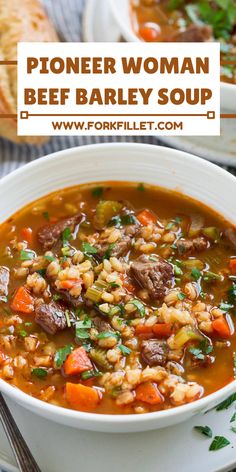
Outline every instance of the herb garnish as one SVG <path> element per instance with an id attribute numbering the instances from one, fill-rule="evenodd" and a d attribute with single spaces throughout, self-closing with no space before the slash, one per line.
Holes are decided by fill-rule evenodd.
<path id="1" fill-rule="evenodd" d="M 219 404 L 216 408 L 216 411 L 220 411 L 226 409 L 228 409 L 231 404 L 236 401 L 236 393 L 234 393 L 225 400 Z"/>
<path id="2" fill-rule="evenodd" d="M 230 441 L 226 438 L 223 436 L 215 436 L 209 448 L 210 451 L 213 451 L 221 449 L 229 445 L 230 443 Z"/>
<path id="3" fill-rule="evenodd" d="M 49 215 L 48 211 L 46 211 L 42 213 L 43 217 L 48 221 L 49 221 Z"/>
<path id="4" fill-rule="evenodd" d="M 90 337 L 88 330 L 92 327 L 92 323 L 91 319 L 87 318 L 84 318 L 86 319 L 76 322 L 75 327 L 76 339 L 78 340 L 85 339 L 89 339 Z"/>
<path id="5" fill-rule="evenodd" d="M 71 241 L 72 235 L 71 231 L 69 227 L 67 227 L 67 229 L 66 227 L 62 233 L 62 239 L 63 247 L 68 246 L 69 244 L 70 239 Z"/>
<path id="6" fill-rule="evenodd" d="M 109 246 L 103 257 L 103 261 L 105 259 L 109 259 L 111 257 L 113 249 L 115 248 L 115 243 L 111 243 L 113 244 L 109 244 Z"/>
<path id="7" fill-rule="evenodd" d="M 99 371 L 95 370 L 90 370 L 86 371 L 82 373 L 81 374 L 81 379 L 83 380 L 87 380 L 92 378 L 101 376 L 103 374 Z"/>
<path id="8" fill-rule="evenodd" d="M 33 376 L 35 376 L 42 379 L 46 377 L 48 374 L 47 370 L 43 368 L 33 368 L 31 372 Z"/>
<path id="9" fill-rule="evenodd" d="M 177 293 L 179 294 L 177 295 L 179 300 L 181 301 L 185 299 L 186 297 L 186 295 L 184 293 L 180 292 L 181 293 Z"/>
<path id="10" fill-rule="evenodd" d="M 88 255 L 95 254 L 98 252 L 96 248 L 88 243 L 87 242 L 83 242 L 82 245 L 82 251 L 86 254 L 90 254 Z"/>
<path id="11" fill-rule="evenodd" d="M 145 307 L 139 300 L 133 299 L 134 300 L 129 300 L 129 302 L 127 303 L 134 305 L 137 309 L 141 317 L 144 317 L 145 315 Z"/>
<path id="12" fill-rule="evenodd" d="M 195 268 L 193 268 L 191 272 L 191 277 L 197 281 L 201 278 L 201 273 L 199 269 Z"/>
<path id="13" fill-rule="evenodd" d="M 35 258 L 35 253 L 34 251 L 26 250 L 21 250 L 20 253 L 20 260 L 22 261 L 26 261 L 31 260 Z"/>
<path id="14" fill-rule="evenodd" d="M 144 184 L 142 183 L 141 183 L 137 186 L 137 190 L 141 192 L 144 192 L 145 190 Z"/>
<path id="15" fill-rule="evenodd" d="M 128 215 L 119 216 L 115 216 L 109 221 L 108 226 L 114 226 L 118 228 L 119 228 L 122 226 L 127 226 L 135 224 L 139 223 L 138 222 L 136 218 L 133 214 L 126 214 Z"/>
<path id="16" fill-rule="evenodd" d="M 118 347 L 123 355 L 126 356 L 130 354 L 131 353 L 131 349 L 130 349 L 127 347 L 121 344 L 121 345 L 118 346 Z"/>
<path id="17" fill-rule="evenodd" d="M 102 196 L 103 195 L 103 191 L 104 191 L 103 187 L 95 187 L 91 192 L 93 197 L 98 198 Z"/>
<path id="18" fill-rule="evenodd" d="M 99 339 L 105 339 L 111 337 L 116 337 L 118 340 L 120 337 L 120 333 L 116 332 L 108 331 L 104 331 L 100 333 L 99 333 L 97 337 Z"/>
<path id="19" fill-rule="evenodd" d="M 71 352 L 73 349 L 73 345 L 71 344 L 69 344 L 57 350 L 55 356 L 54 360 L 55 362 L 56 367 L 60 368 L 63 364 L 65 361 L 67 357 Z"/>
<path id="20" fill-rule="evenodd" d="M 231 418 L 230 421 L 230 423 L 234 422 L 236 419 L 236 411 Z"/>
<path id="21" fill-rule="evenodd" d="M 207 426 L 195 426 L 194 429 L 204 435 L 210 438 L 212 438 L 213 434 L 211 428 Z"/>

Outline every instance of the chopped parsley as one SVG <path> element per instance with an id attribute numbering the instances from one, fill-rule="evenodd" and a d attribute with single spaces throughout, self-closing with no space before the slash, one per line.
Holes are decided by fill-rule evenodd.
<path id="1" fill-rule="evenodd" d="M 105 339 L 111 337 L 116 337 L 118 340 L 120 337 L 120 333 L 116 332 L 108 331 L 104 331 L 100 333 L 99 333 L 97 337 L 99 339 Z"/>
<path id="2" fill-rule="evenodd" d="M 236 285 L 234 282 L 228 291 L 228 300 L 230 304 L 234 304 L 236 299 Z"/>
<path id="3" fill-rule="evenodd" d="M 47 261 L 51 262 L 55 261 L 55 257 L 46 255 L 44 257 Z"/>
<path id="4" fill-rule="evenodd" d="M 236 419 L 236 411 L 231 418 L 230 421 L 230 423 L 234 422 Z"/>
<path id="5" fill-rule="evenodd" d="M 65 314 L 67 325 L 68 329 L 69 328 L 71 327 L 71 323 L 70 314 L 69 310 L 65 310 Z"/>
<path id="6" fill-rule="evenodd" d="M 200 360 L 204 360 L 205 356 L 202 352 L 202 350 L 198 348 L 189 348 L 189 352 L 196 358 Z"/>
<path id="7" fill-rule="evenodd" d="M 20 330 L 16 333 L 19 335 L 24 338 L 25 337 L 29 334 L 24 330 Z"/>
<path id="8" fill-rule="evenodd" d="M 137 309 L 141 317 L 144 317 L 145 315 L 145 307 L 142 302 L 138 301 L 140 300 L 132 299 L 134 300 L 131 300 L 127 303 L 134 305 Z"/>
<path id="9" fill-rule="evenodd" d="M 49 215 L 48 211 L 44 211 L 46 212 L 42 212 L 44 213 L 42 214 L 45 219 L 45 220 L 49 221 Z"/>
<path id="10" fill-rule="evenodd" d="M 83 242 L 82 245 L 82 251 L 86 254 L 90 254 L 88 255 L 95 254 L 98 252 L 96 248 L 88 243 L 87 242 Z"/>
<path id="11" fill-rule="evenodd" d="M 103 187 L 99 186 L 97 187 L 94 188 L 94 190 L 93 188 L 91 192 L 93 197 L 98 198 L 99 198 L 103 195 L 103 191 L 104 191 Z"/>
<path id="12" fill-rule="evenodd" d="M 45 278 L 46 276 L 46 269 L 39 269 L 36 271 L 41 277 Z"/>
<path id="13" fill-rule="evenodd" d="M 80 376 L 82 380 L 87 380 L 92 378 L 101 376 L 103 374 L 99 371 L 95 370 L 90 370 L 86 371 L 80 374 L 82 375 Z"/>
<path id="14" fill-rule="evenodd" d="M 213 434 L 211 428 L 208 426 L 195 426 L 194 429 L 204 435 L 210 438 L 212 438 Z"/>
<path id="15" fill-rule="evenodd" d="M 33 376 L 35 376 L 41 379 L 45 379 L 43 378 L 47 377 L 48 373 L 46 369 L 42 368 L 33 368 L 31 372 Z"/>
<path id="16" fill-rule="evenodd" d="M 109 259 L 111 257 L 113 249 L 115 248 L 115 243 L 111 243 L 113 244 L 109 244 L 109 246 L 103 257 L 103 261 L 105 259 Z"/>
<path id="17" fill-rule="evenodd" d="M 227 312 L 227 311 L 232 309 L 233 307 L 234 309 L 234 305 L 232 304 L 230 304 L 226 302 L 222 302 L 219 307 L 222 311 Z"/>
<path id="18" fill-rule="evenodd" d="M 191 276 L 194 280 L 198 281 L 201 277 L 201 273 L 199 269 L 195 268 L 193 268 L 191 272 Z"/>
<path id="19" fill-rule="evenodd" d="M 229 445 L 230 443 L 230 441 L 226 438 L 223 436 L 215 436 L 209 448 L 210 451 L 215 451 L 223 448 Z"/>
<path id="20" fill-rule="evenodd" d="M 35 258 L 35 253 L 34 251 L 26 250 L 21 250 L 20 253 L 20 260 L 22 261 L 26 261 L 31 260 Z"/>
<path id="21" fill-rule="evenodd" d="M 122 355 L 126 356 L 130 354 L 131 353 L 131 349 L 130 349 L 127 347 L 121 344 L 121 345 L 118 346 L 118 347 L 120 350 L 122 354 Z"/>
<path id="22" fill-rule="evenodd" d="M 236 393 L 234 393 L 225 400 L 222 402 L 216 407 L 216 411 L 220 411 L 226 409 L 228 409 L 231 405 L 233 403 L 236 401 Z"/>
<path id="23" fill-rule="evenodd" d="M 232 430 L 235 434 L 236 432 L 236 427 L 231 427 L 231 432 Z"/>
<path id="24" fill-rule="evenodd" d="M 92 327 L 92 323 L 91 319 L 87 318 L 84 318 L 86 319 L 76 322 L 75 327 L 75 332 L 77 341 L 78 340 L 85 339 L 89 339 L 90 337 L 88 330 Z"/>
<path id="25" fill-rule="evenodd" d="M 185 299 L 186 297 L 187 296 L 183 293 L 182 292 L 178 293 L 178 299 L 181 301 Z"/>
<path id="26" fill-rule="evenodd" d="M 127 226 L 135 224 L 139 223 L 138 222 L 136 218 L 133 214 L 125 214 L 127 215 L 119 216 L 115 216 L 109 221 L 108 226 L 114 226 L 118 228 L 122 227 L 123 226 Z"/>
<path id="27" fill-rule="evenodd" d="M 145 187 L 143 183 L 141 183 L 137 186 L 137 190 L 141 192 L 144 192 L 145 191 Z"/>
<path id="28" fill-rule="evenodd" d="M 68 226 L 67 229 L 66 227 L 62 233 L 62 239 L 63 247 L 65 247 L 69 245 L 69 241 L 71 240 L 72 236 L 71 230 Z"/>
<path id="29" fill-rule="evenodd" d="M 68 355 L 72 352 L 73 348 L 73 345 L 71 344 L 69 344 L 57 350 L 55 356 L 54 360 L 55 362 L 56 367 L 60 368 L 62 366 L 66 359 Z"/>

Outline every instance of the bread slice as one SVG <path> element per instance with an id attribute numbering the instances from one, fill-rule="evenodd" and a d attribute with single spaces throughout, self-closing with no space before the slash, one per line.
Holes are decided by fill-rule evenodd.
<path id="1" fill-rule="evenodd" d="M 41 5 L 38 0 L 0 0 L 0 61 L 17 60 L 17 43 L 22 41 L 27 42 L 48 42 L 59 41 L 57 34 L 52 25 L 49 21 Z M 0 114 L 17 114 L 17 67 L 12 65 L 0 65 Z M 0 136 L 4 137 L 17 143 L 24 143 L 40 145 L 47 141 L 48 137 L 29 137 L 17 136 L 17 120 L 10 118 L 0 118 Z"/>

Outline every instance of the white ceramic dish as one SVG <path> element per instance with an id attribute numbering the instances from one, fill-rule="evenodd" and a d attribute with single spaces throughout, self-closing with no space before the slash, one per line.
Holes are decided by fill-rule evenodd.
<path id="1" fill-rule="evenodd" d="M 134 31 L 131 20 L 130 9 L 130 0 L 108 0 L 115 20 L 119 26 L 121 32 L 123 36 L 127 41 L 136 42 L 142 41 L 137 37 Z M 231 84 L 221 82 L 221 104 L 223 108 L 229 111 L 236 111 L 236 86 Z"/>
<path id="2" fill-rule="evenodd" d="M 179 149 L 223 165 L 236 166 L 236 119 L 221 119 L 221 136 L 217 137 L 173 136 L 168 136 L 150 137 L 149 141 L 154 143 L 161 141 L 172 147 Z M 115 21 L 111 11 L 107 7 L 107 0 L 87 0 L 83 21 L 83 36 L 85 41 L 90 42 L 119 42 L 121 37 L 121 32 Z"/>
<path id="3" fill-rule="evenodd" d="M 111 180 L 141 182 L 164 186 L 169 189 L 178 190 L 210 206 L 231 221 L 236 224 L 236 217 L 232 203 L 235 199 L 236 193 L 235 177 L 216 166 L 200 159 L 184 153 L 166 148 L 139 144 L 113 143 L 74 148 L 50 155 L 33 162 L 2 179 L 0 187 L 0 200 L 1 204 L 0 217 L 1 222 L 30 202 L 55 190 L 82 183 Z M 188 419 L 195 414 L 214 406 L 227 396 L 236 390 L 236 381 L 209 396 L 190 404 L 164 411 L 140 415 L 117 416 L 86 413 L 65 409 L 48 404 L 29 396 L 0 379 L 0 390 L 8 396 L 26 408 L 47 418 L 63 424 L 83 429 L 108 432 L 136 432 L 160 428 L 172 425 Z"/>
<path id="4" fill-rule="evenodd" d="M 230 429 L 230 419 L 234 411 L 234 407 L 220 412 L 212 411 L 204 415 L 198 415 L 184 423 L 167 428 L 143 433 L 119 434 L 97 433 L 78 430 L 49 421 L 30 412 L 26 412 L 24 408 L 8 400 L 8 405 L 42 472 L 76 472 L 82 470 L 86 472 L 98 471 L 109 472 L 119 472 L 123 470 L 129 472 L 220 472 L 232 470 L 236 462 L 235 454 L 236 436 Z M 208 451 L 211 440 L 204 437 L 192 430 L 195 425 L 207 425 L 211 427 L 214 435 L 223 435 L 232 442 L 229 446 L 219 451 L 213 452 Z M 10 472 L 18 472 L 13 455 L 0 423 L 0 469 Z"/>

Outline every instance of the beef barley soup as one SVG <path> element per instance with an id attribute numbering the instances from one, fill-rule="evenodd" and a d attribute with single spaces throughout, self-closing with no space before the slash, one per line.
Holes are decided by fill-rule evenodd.
<path id="1" fill-rule="evenodd" d="M 234 379 L 236 342 L 234 326 L 236 291 L 236 234 L 233 227 L 206 207 L 177 193 L 142 184 L 108 182 L 103 184 L 84 185 L 59 191 L 31 204 L 14 215 L 0 227 L 0 377 L 12 385 L 35 397 L 52 404 L 83 411 L 118 414 L 142 413 L 166 409 L 192 402 L 221 388 Z"/>
<path id="2" fill-rule="evenodd" d="M 235 0 L 146 0 L 131 0 L 133 25 L 136 32 L 144 41 L 169 42 L 200 42 L 219 41 L 221 46 L 221 54 L 222 62 L 221 79 L 225 82 L 236 84 L 236 4 Z"/>

